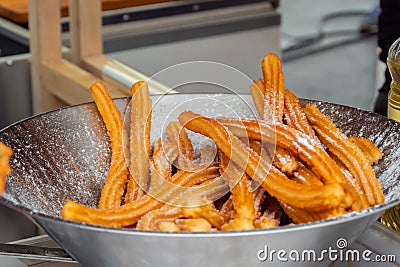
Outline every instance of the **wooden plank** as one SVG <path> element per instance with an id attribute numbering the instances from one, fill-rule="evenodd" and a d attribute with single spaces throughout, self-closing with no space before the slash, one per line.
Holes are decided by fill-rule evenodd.
<path id="1" fill-rule="evenodd" d="M 61 35 L 59 2 L 52 0 L 29 0 L 29 6 L 31 15 L 29 19 L 30 27 L 30 33 L 31 73 L 32 87 L 33 113 L 35 114 L 54 109 L 66 105 L 64 103 L 42 88 L 42 84 L 40 72 L 40 67 L 42 62 L 51 61 L 60 61 L 62 56 L 61 53 Z"/>
<path id="2" fill-rule="evenodd" d="M 70 29 L 71 51 L 71 60 L 74 64 L 81 65 L 81 60 L 84 58 L 103 54 L 102 26 L 101 17 L 101 0 L 70 0 Z"/>
<path id="3" fill-rule="evenodd" d="M 50 62 L 43 64 L 40 68 L 41 77 L 43 89 L 44 89 L 53 95 L 62 100 L 70 105 L 80 104 L 80 103 L 93 101 L 92 97 L 89 90 L 90 86 L 94 83 L 101 80 L 71 63 L 65 60 L 62 60 L 58 62 Z M 111 86 L 106 81 L 106 84 L 110 90 L 110 93 L 113 98 L 128 96 L 124 94 L 117 90 L 113 90 Z"/>
<path id="4" fill-rule="evenodd" d="M 28 22 L 28 0 L 0 0 L 0 16 L 10 20 L 17 23 L 24 23 Z M 102 11 L 112 10 L 129 7 L 145 5 L 166 2 L 170 2 L 175 0 L 102 0 Z M 62 16 L 68 16 L 68 0 L 62 0 L 60 4 L 60 10 Z"/>

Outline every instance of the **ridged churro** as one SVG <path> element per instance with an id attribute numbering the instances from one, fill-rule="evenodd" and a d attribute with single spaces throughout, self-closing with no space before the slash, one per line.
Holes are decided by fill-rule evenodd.
<path id="1" fill-rule="evenodd" d="M 123 151 L 122 143 L 123 129 L 123 119 L 120 113 L 108 92 L 108 90 L 103 83 L 98 82 L 91 86 L 90 90 L 93 98 L 96 104 L 97 108 L 101 115 L 108 131 L 110 140 L 112 153 L 111 158 L 110 168 L 103 187 L 99 203 L 99 208 L 110 208 L 120 206 L 121 203 L 125 185 L 128 179 L 128 172 Z"/>
<path id="2" fill-rule="evenodd" d="M 150 150 L 150 133 L 152 110 L 152 105 L 147 84 L 143 82 L 136 82 L 132 87 L 131 111 L 130 122 L 130 137 L 129 141 L 130 157 L 129 169 L 132 176 L 141 189 L 139 195 L 143 195 L 149 186 L 149 180 L 150 164 L 149 160 Z M 130 199 L 129 195 L 127 199 Z"/>
<path id="3" fill-rule="evenodd" d="M 1 142 L 0 143 L 0 194 L 2 194 L 4 190 L 6 183 L 6 177 L 11 171 L 11 169 L 9 165 L 9 160 L 13 153 L 12 152 L 11 148 L 10 148 Z"/>
<path id="4" fill-rule="evenodd" d="M 335 125 L 328 116 L 321 113 L 315 105 L 307 105 L 304 109 L 308 118 L 322 143 L 326 146 L 329 151 L 333 154 L 346 166 L 356 179 L 360 180 L 362 187 L 370 205 L 374 205 L 382 203 L 384 199 L 380 183 L 376 178 L 373 170 L 368 160 L 362 151 L 341 132 Z"/>
<path id="5" fill-rule="evenodd" d="M 282 122 L 283 118 L 284 100 L 284 76 L 282 70 L 282 65 L 280 60 L 278 56 L 274 54 L 267 54 L 264 58 L 262 62 L 262 68 L 264 79 L 265 92 L 264 90 L 265 103 L 264 108 L 268 108 L 263 113 L 263 119 L 269 122 Z"/>

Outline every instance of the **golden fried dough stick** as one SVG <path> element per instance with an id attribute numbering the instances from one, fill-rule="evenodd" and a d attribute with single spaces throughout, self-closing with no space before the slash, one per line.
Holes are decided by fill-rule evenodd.
<path id="1" fill-rule="evenodd" d="M 136 229 L 147 230 L 158 230 L 161 222 L 173 222 L 177 219 L 181 218 L 184 216 L 181 208 L 165 204 L 165 205 L 158 209 L 157 209 L 150 211 L 141 217 L 138 221 L 136 227 Z"/>
<path id="2" fill-rule="evenodd" d="M 74 202 L 70 200 L 67 200 L 61 212 L 64 219 L 78 221 L 93 224 L 114 227 L 120 227 L 129 226 L 135 224 L 140 217 L 150 211 L 161 207 L 164 203 L 147 194 L 142 197 L 142 198 L 122 206 L 109 209 L 100 209 L 90 208 Z M 172 176 L 171 182 L 181 186 L 186 186 L 192 180 L 202 176 L 214 176 L 219 175 L 218 168 L 209 168 L 201 171 L 202 172 L 191 173 L 179 171 Z M 152 195 L 157 196 L 158 199 L 168 200 L 179 199 L 184 193 L 188 193 L 177 187 L 170 187 L 169 184 L 164 183 L 153 191 Z"/>
<path id="3" fill-rule="evenodd" d="M 293 175 L 298 182 L 308 185 L 323 185 L 323 184 L 315 173 L 302 164 L 300 164 L 300 165 L 296 172 L 293 173 Z"/>
<path id="4" fill-rule="evenodd" d="M 206 232 L 211 231 L 212 227 L 210 223 L 206 220 L 202 218 L 199 218 L 195 219 L 179 219 L 175 221 L 176 225 L 183 231 L 196 232 Z"/>
<path id="5" fill-rule="evenodd" d="M 351 136 L 350 135 L 349 140 L 352 142 L 358 147 L 360 148 L 367 158 L 369 162 L 371 165 L 376 164 L 378 163 L 381 158 L 382 160 L 383 155 L 384 155 L 369 139 L 361 137 Z"/>
<path id="6" fill-rule="evenodd" d="M 276 227 L 280 225 L 280 221 L 279 220 L 274 218 L 274 214 L 272 214 L 264 213 L 261 217 L 257 218 L 254 222 L 254 227 L 257 228 L 267 228 Z"/>
<path id="7" fill-rule="evenodd" d="M 209 200 L 214 200 L 218 199 L 222 196 L 229 192 L 229 187 L 227 183 L 220 177 L 213 177 L 213 178 L 206 180 L 200 184 L 191 187 L 191 191 L 190 194 L 194 197 L 198 197 Z"/>
<path id="8" fill-rule="evenodd" d="M 316 136 L 314 131 L 309 123 L 301 105 L 298 98 L 290 91 L 286 89 L 284 92 L 285 102 L 285 118 L 287 118 L 288 126 L 296 129 L 308 135 L 316 140 L 319 140 Z"/>
<path id="9" fill-rule="evenodd" d="M 176 158 L 177 154 L 177 148 L 171 144 L 168 140 L 163 140 L 160 138 L 154 142 L 153 147 L 153 154 L 151 159 L 150 176 L 150 182 L 149 191 L 151 191 L 165 181 L 170 181 L 172 174 L 172 165 L 171 167 L 172 162 L 170 162 L 171 158 Z"/>
<path id="10" fill-rule="evenodd" d="M 276 125 L 267 124 L 261 121 L 241 119 L 221 118 L 216 118 L 236 136 L 257 140 L 265 140 L 265 142 L 272 143 L 276 141 L 277 146 L 279 146 L 289 150 L 293 153 L 309 166 L 313 172 L 323 179 L 324 184 L 337 183 L 344 185 L 346 184 L 345 178 L 339 168 L 336 164 L 319 143 L 305 134 L 299 131 L 282 124 L 274 124 Z"/>
<path id="11" fill-rule="evenodd" d="M 264 79 L 265 86 L 264 97 L 265 101 L 264 108 L 265 109 L 263 113 L 263 119 L 269 122 L 283 122 L 284 96 L 284 76 L 282 70 L 282 65 L 280 60 L 278 56 L 274 54 L 267 54 L 264 58 L 262 62 L 262 68 Z M 272 117 L 273 121 L 268 117 L 270 114 Z"/>
<path id="12" fill-rule="evenodd" d="M 265 90 L 263 82 L 260 78 L 258 81 L 253 81 L 253 85 L 252 83 L 249 88 L 252 96 L 253 101 L 257 110 L 258 114 L 260 118 L 263 118 L 264 110 L 264 90 Z"/>
<path id="13" fill-rule="evenodd" d="M 231 198 L 234 210 L 231 216 L 232 218 L 229 222 L 222 227 L 222 230 L 237 230 L 241 229 L 243 230 L 254 229 L 253 222 L 256 217 L 256 213 L 254 205 L 254 195 L 251 191 L 251 182 L 245 172 L 237 167 L 233 162 L 229 163 L 229 158 L 225 155 L 221 155 L 220 158 L 221 169 L 224 171 L 222 177 L 235 177 L 235 178 L 230 181 L 231 191 Z M 232 185 L 232 180 L 236 180 L 236 177 L 241 177 L 236 184 Z M 228 168 L 228 163 L 230 165 Z"/>
<path id="14" fill-rule="evenodd" d="M 254 229 L 253 223 L 256 218 L 256 213 L 254 207 L 254 196 L 252 192 L 250 192 L 250 180 L 243 178 L 231 189 L 232 195 L 232 199 L 234 210 L 233 214 L 231 215 L 232 219 L 226 224 L 222 226 L 222 230 L 245 230 Z"/>
<path id="15" fill-rule="evenodd" d="M 178 159 L 178 168 L 182 169 L 181 166 L 185 169 L 185 167 L 191 165 L 194 158 L 194 152 L 192 144 L 184 128 L 180 124 L 179 122 L 173 121 L 167 125 L 166 132 L 169 138 L 173 144 L 177 147 L 179 152 Z"/>
<path id="16" fill-rule="evenodd" d="M 273 162 L 275 166 L 283 172 L 285 173 L 292 174 L 298 167 L 298 163 L 294 154 L 290 151 L 281 147 L 276 147 Z"/>
<path id="17" fill-rule="evenodd" d="M 160 222 L 159 226 L 159 230 L 161 231 L 168 232 L 180 232 L 181 230 L 176 224 L 175 222 L 167 221 L 162 221 L 164 222 Z"/>
<path id="18" fill-rule="evenodd" d="M 97 108 L 101 115 L 108 131 L 111 144 L 111 149 L 112 153 L 110 166 L 101 195 L 99 203 L 99 208 L 110 208 L 120 206 L 122 197 L 124 192 L 124 188 L 128 178 L 128 172 L 124 157 L 122 145 L 123 125 L 123 119 L 120 113 L 112 99 L 105 85 L 99 82 L 97 82 L 91 86 L 90 90 L 93 98 L 96 104 Z"/>
<path id="19" fill-rule="evenodd" d="M 225 223 L 226 219 L 225 215 L 216 209 L 212 201 L 209 203 L 204 205 L 186 208 L 182 208 L 184 216 L 187 218 L 196 219 L 200 218 L 204 219 L 209 222 L 212 226 L 218 229 L 221 229 L 221 226 Z"/>
<path id="20" fill-rule="evenodd" d="M 376 178 L 373 170 L 363 152 L 342 133 L 334 124 L 329 117 L 320 112 L 318 108 L 314 105 L 313 106 L 307 105 L 304 109 L 308 119 L 312 125 L 322 143 L 324 144 L 331 153 L 338 157 L 349 170 L 355 178 L 360 179 L 364 192 L 370 205 L 374 205 L 382 203 L 384 200 L 384 196 L 382 192 L 381 185 Z"/>
<path id="21" fill-rule="evenodd" d="M 0 193 L 1 195 L 4 191 L 6 183 L 6 177 L 11 171 L 11 169 L 9 165 L 9 160 L 13 153 L 12 152 L 11 148 L 10 148 L 1 142 L 0 143 Z"/>
<path id="22" fill-rule="evenodd" d="M 311 222 L 319 220 L 319 218 L 315 212 L 306 211 L 306 210 L 298 208 L 293 207 L 283 202 L 280 202 L 281 205 L 284 211 L 294 223 L 298 224 L 301 223 Z"/>
<path id="23" fill-rule="evenodd" d="M 330 156 L 335 160 L 336 164 L 337 164 L 344 175 L 346 179 L 347 183 L 346 185 L 346 189 L 352 197 L 353 201 L 351 205 L 353 211 L 357 211 L 362 210 L 369 207 L 369 203 L 367 198 L 365 194 L 364 193 L 361 183 L 360 179 L 355 179 L 351 172 L 346 167 L 335 155 L 331 154 Z"/>
<path id="24" fill-rule="evenodd" d="M 126 185 L 126 192 L 124 198 L 124 204 L 132 202 L 136 200 L 141 197 L 143 192 L 132 176 L 130 172 L 128 172 L 128 181 Z"/>
<path id="25" fill-rule="evenodd" d="M 131 113 L 130 130 L 130 158 L 129 169 L 135 181 L 140 187 L 142 192 L 138 195 L 144 195 L 143 191 L 147 191 L 149 184 L 149 178 L 150 164 L 149 160 L 150 150 L 150 133 L 152 110 L 152 105 L 147 84 L 141 81 L 139 81 L 132 85 Z M 127 199 L 130 199 L 129 195 Z"/>
<path id="26" fill-rule="evenodd" d="M 345 210 L 339 207 L 321 211 L 315 212 L 317 211 L 308 211 L 303 209 L 292 207 L 289 205 L 285 203 L 281 202 L 281 205 L 285 212 L 290 218 L 293 222 L 297 224 L 302 223 L 306 223 L 316 221 L 337 217 L 345 214 L 346 212 Z"/>
<path id="27" fill-rule="evenodd" d="M 271 195 L 294 206 L 303 208 L 320 210 L 338 206 L 344 198 L 344 193 L 342 188 L 339 183 L 333 183 L 322 186 L 305 186 L 297 183 L 287 178 L 284 174 L 274 167 L 270 165 L 255 152 L 249 148 L 243 143 L 221 124 L 217 120 L 201 116 L 189 111 L 187 111 L 180 114 L 179 119 L 180 123 L 186 128 L 195 132 L 200 133 L 209 137 L 214 141 L 220 150 L 230 158 L 251 177 L 257 182 L 261 184 Z"/>

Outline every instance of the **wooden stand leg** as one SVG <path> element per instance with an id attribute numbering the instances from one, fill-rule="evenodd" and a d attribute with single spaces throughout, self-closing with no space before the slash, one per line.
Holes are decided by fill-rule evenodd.
<path id="1" fill-rule="evenodd" d="M 65 103 L 45 89 L 40 78 L 40 66 L 42 61 L 58 59 L 61 60 L 61 39 L 60 16 L 60 5 L 59 1 L 51 0 L 29 0 L 29 23 L 31 35 L 30 41 L 31 63 L 32 90 L 33 108 L 33 113 L 35 114 L 65 106 Z"/>

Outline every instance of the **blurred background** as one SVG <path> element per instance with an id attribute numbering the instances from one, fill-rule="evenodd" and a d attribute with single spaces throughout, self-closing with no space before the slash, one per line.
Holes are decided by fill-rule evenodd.
<path id="1" fill-rule="evenodd" d="M 384 66 L 378 61 L 376 28 L 379 0 L 341 0 L 329 1 L 307 0 L 288 0 L 274 1 L 256 0 L 248 1 L 200 0 L 198 1 L 174 1 L 165 3 L 131 7 L 105 11 L 103 16 L 104 32 L 104 47 L 106 55 L 121 61 L 150 76 L 168 66 L 192 60 L 209 60 L 225 63 L 240 70 L 253 79 L 261 77 L 261 59 L 267 52 L 278 53 L 282 57 L 285 76 L 286 86 L 300 97 L 338 103 L 370 111 L 377 90 L 383 79 Z M 30 72 L 29 36 L 27 21 L 20 17 L 10 17 L 10 3 L 25 2 L 0 0 L 0 129 L 32 115 L 32 104 Z M 33 224 L 5 208 L 0 207 L 0 241 L 5 242 L 31 236 L 36 234 L 36 228 Z M 64 18 L 62 22 L 64 46 L 68 47 L 68 18 Z"/>

